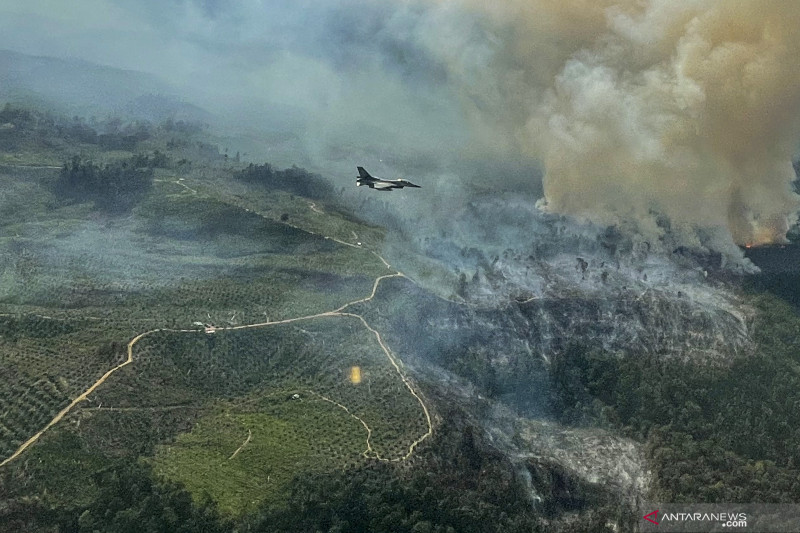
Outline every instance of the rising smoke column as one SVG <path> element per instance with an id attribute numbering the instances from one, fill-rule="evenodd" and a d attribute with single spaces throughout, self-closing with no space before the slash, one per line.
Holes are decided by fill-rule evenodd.
<path id="1" fill-rule="evenodd" d="M 658 215 L 667 215 L 676 226 L 717 230 L 723 228 L 737 244 L 780 242 L 796 219 L 798 197 L 791 188 L 795 176 L 791 163 L 800 135 L 800 2 L 635 0 L 623 1 L 583 1 L 515 0 L 493 3 L 465 0 L 437 1 L 439 20 L 433 17 L 430 29 L 422 38 L 449 68 L 449 74 L 478 131 L 486 138 L 502 138 L 506 147 L 539 158 L 545 166 L 544 189 L 546 209 L 605 223 L 634 219 L 642 231 L 661 231 L 653 222 Z M 443 22 L 465 8 L 481 21 L 458 31 Z"/>

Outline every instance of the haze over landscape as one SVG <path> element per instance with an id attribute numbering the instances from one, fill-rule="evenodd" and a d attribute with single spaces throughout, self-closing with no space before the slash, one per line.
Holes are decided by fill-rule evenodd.
<path id="1" fill-rule="evenodd" d="M 279 132 L 289 137 L 290 155 L 338 177 L 351 172 L 353 160 L 380 166 L 384 172 L 431 174 L 433 186 L 470 190 L 471 183 L 488 181 L 485 176 L 464 171 L 464 159 L 504 163 L 490 181 L 494 187 L 511 187 L 532 202 L 542 193 L 547 210 L 581 216 L 603 223 L 635 219 L 639 230 L 658 237 L 657 216 L 668 216 L 684 234 L 685 241 L 711 239 L 714 247 L 733 253 L 730 244 L 781 242 L 794 220 L 798 202 L 792 187 L 800 92 L 796 69 L 787 68 L 800 46 L 795 30 L 800 15 L 793 2 L 769 2 L 766 7 L 753 2 L 571 2 L 559 7 L 549 2 L 508 2 L 492 8 L 470 1 L 404 2 L 347 1 L 322 5 L 304 2 L 184 2 L 83 2 L 68 6 L 45 2 L 5 5 L 0 46 L 28 54 L 72 58 L 155 75 L 164 83 L 143 90 L 169 93 L 213 112 L 216 121 L 238 132 Z M 57 86 L 47 88 L 57 98 Z"/>
<path id="2" fill-rule="evenodd" d="M 0 367 L 9 378 L 0 387 L 0 521 L 19 531 L 120 531 L 151 513 L 154 532 L 178 516 L 186 531 L 637 531 L 645 501 L 800 503 L 800 431 L 789 424 L 800 389 L 797 159 L 800 136 L 800 4 L 792 1 L 514 0 L 493 4 L 471 0 L 218 1 L 0 0 Z M 386 192 L 354 186 L 357 165 L 386 179 L 405 178 L 420 186 Z M 131 498 L 118 488 L 126 484 L 140 487 Z"/>

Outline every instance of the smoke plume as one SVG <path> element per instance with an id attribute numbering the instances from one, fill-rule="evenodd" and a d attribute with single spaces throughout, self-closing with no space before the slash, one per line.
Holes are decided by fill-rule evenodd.
<path id="1" fill-rule="evenodd" d="M 725 228 L 737 244 L 781 242 L 796 219 L 798 197 L 791 188 L 795 175 L 791 164 L 800 131 L 800 69 L 796 68 L 800 50 L 800 4 L 794 2 L 623 0 L 557 2 L 520 0 L 495 3 L 439 1 L 437 7 L 444 15 L 457 8 L 472 10 L 481 23 L 463 30 L 456 47 L 451 30 L 430 32 L 428 46 L 439 53 L 477 130 L 486 138 L 502 139 L 509 148 L 537 157 L 544 165 L 544 206 L 549 210 L 585 217 L 596 222 L 638 221 L 640 231 L 662 231 L 654 222 L 666 214 L 674 226 L 715 231 Z"/>
<path id="2" fill-rule="evenodd" d="M 503 0 L 340 0 L 336 2 L 235 0 L 140 1 L 80 0 L 66 4 L 45 0 L 18 3 L 0 0 L 0 46 L 28 54 L 79 57 L 96 63 L 152 73 L 171 83 L 187 98 L 255 138 L 250 154 L 307 165 L 337 180 L 350 179 L 357 163 L 383 175 L 415 177 L 432 190 L 443 187 L 452 203 L 453 194 L 479 198 L 499 189 L 535 201 L 543 192 L 545 208 L 605 225 L 623 222 L 650 238 L 668 230 L 708 246 L 738 253 L 733 244 L 780 242 L 796 219 L 798 196 L 792 191 L 792 160 L 800 131 L 800 31 L 800 3 L 793 0 Z M 265 143 L 264 138 L 280 138 L 291 155 L 280 159 L 278 143 Z"/>

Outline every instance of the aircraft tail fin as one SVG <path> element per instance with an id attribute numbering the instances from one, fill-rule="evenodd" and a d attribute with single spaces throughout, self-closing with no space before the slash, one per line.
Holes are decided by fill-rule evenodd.
<path id="1" fill-rule="evenodd" d="M 358 166 L 357 168 L 360 178 L 364 179 L 368 179 L 373 177 L 363 168 L 364 167 Z"/>

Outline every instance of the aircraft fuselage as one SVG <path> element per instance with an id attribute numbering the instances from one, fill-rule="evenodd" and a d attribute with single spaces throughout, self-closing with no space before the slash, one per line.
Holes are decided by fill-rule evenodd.
<path id="1" fill-rule="evenodd" d="M 372 176 L 362 167 L 357 167 L 359 175 L 356 179 L 357 186 L 360 186 L 364 185 L 372 189 L 387 191 L 395 189 L 400 189 L 406 187 L 419 188 L 421 187 L 403 179 L 388 180 Z"/>

